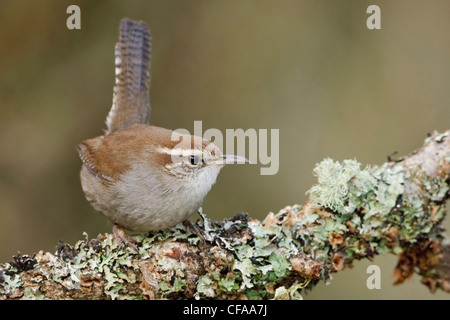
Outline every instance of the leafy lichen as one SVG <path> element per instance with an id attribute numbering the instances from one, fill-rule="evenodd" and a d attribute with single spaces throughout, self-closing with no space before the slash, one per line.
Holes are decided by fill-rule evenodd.
<path id="1" fill-rule="evenodd" d="M 344 160 L 342 164 L 327 157 L 314 168 L 314 172 L 318 180 L 318 184 L 314 186 L 308 191 L 311 200 L 319 205 L 339 213 L 348 213 L 353 211 L 359 203 L 358 198 L 361 194 L 373 189 L 377 180 L 373 177 L 369 168 L 360 169 L 361 164 L 355 160 Z"/>

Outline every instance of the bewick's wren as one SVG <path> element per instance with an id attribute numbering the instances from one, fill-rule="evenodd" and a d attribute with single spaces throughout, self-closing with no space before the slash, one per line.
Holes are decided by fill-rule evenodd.
<path id="1" fill-rule="evenodd" d="M 206 195 L 214 183 L 222 167 L 228 163 L 248 163 L 247 159 L 237 156 L 222 155 L 221 151 L 213 143 L 198 137 L 183 135 L 177 135 L 171 130 L 148 125 L 150 117 L 149 84 L 150 77 L 151 37 L 146 23 L 123 19 L 120 24 L 120 36 L 115 48 L 116 80 L 114 90 L 112 107 L 106 120 L 107 128 L 105 135 L 87 140 L 76 147 L 83 163 L 81 173 L 82 188 L 87 199 L 95 209 L 100 211 L 115 224 L 115 234 L 122 237 L 126 234 L 116 226 L 135 231 L 147 231 L 164 229 L 186 220 L 200 208 Z"/>

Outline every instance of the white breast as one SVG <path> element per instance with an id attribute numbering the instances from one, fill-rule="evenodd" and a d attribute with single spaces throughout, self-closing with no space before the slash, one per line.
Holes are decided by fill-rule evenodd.
<path id="1" fill-rule="evenodd" d="M 221 167 L 213 166 L 203 168 L 194 175 L 182 180 L 161 171 L 152 170 L 144 161 L 137 164 L 120 177 L 120 181 L 111 188 L 111 202 L 113 210 L 105 214 L 114 222 L 127 229 L 137 231 L 146 231 L 166 229 L 175 225 L 185 220 L 200 208 L 206 195 L 214 184 Z"/>

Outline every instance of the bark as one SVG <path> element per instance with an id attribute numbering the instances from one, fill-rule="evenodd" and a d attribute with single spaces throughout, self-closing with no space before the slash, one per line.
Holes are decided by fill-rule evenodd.
<path id="1" fill-rule="evenodd" d="M 395 283 L 400 283 L 415 273 L 420 274 L 423 283 L 433 291 L 440 289 L 450 293 L 450 247 L 441 224 L 445 216 L 445 205 L 450 196 L 450 130 L 442 134 L 434 133 L 427 138 L 423 146 L 408 156 L 395 160 L 390 159 L 384 165 L 362 168 L 354 159 L 339 163 L 326 158 L 314 170 L 319 182 L 309 190 L 310 200 L 303 205 L 288 206 L 277 213 L 269 213 L 263 222 L 250 218 L 243 212 L 223 221 L 211 221 L 207 219 L 197 222 L 204 232 L 205 241 L 183 226 L 178 225 L 168 230 L 135 236 L 139 252 L 118 244 L 112 235 L 105 234 L 89 240 L 87 235 L 73 246 L 60 241 L 54 253 L 40 251 L 32 256 L 16 255 L 11 262 L 0 264 L 0 297 L 4 299 L 160 299 L 299 299 L 303 290 L 328 279 L 331 273 L 340 271 L 360 259 L 371 259 L 378 254 L 391 253 L 400 256 L 395 272 Z"/>

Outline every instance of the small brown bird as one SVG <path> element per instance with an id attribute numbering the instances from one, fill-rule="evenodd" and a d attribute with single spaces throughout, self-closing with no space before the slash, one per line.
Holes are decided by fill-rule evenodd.
<path id="1" fill-rule="evenodd" d="M 76 147 L 83 164 L 80 175 L 83 190 L 87 199 L 95 209 L 101 212 L 114 223 L 113 232 L 119 240 L 132 245 L 133 239 L 126 234 L 123 229 L 142 232 L 168 228 L 186 220 L 200 208 L 206 195 L 214 184 L 222 167 L 229 163 L 249 163 L 244 157 L 225 155 L 211 142 L 200 137 L 178 134 L 171 130 L 148 125 L 150 119 L 149 76 L 151 52 L 151 36 L 148 26 L 143 22 L 138 22 L 126 18 L 121 21 L 119 41 L 115 47 L 116 80 L 114 90 L 112 107 L 106 120 L 107 128 L 105 135 L 87 140 Z"/>

